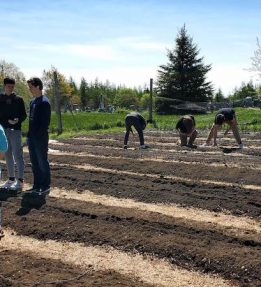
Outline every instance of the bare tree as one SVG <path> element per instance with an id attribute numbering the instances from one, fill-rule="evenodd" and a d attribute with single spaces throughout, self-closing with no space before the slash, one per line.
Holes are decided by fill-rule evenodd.
<path id="1" fill-rule="evenodd" d="M 254 52 L 254 56 L 252 57 L 251 58 L 252 62 L 252 66 L 250 70 L 257 73 L 257 74 L 261 79 L 261 47 L 258 37 L 257 39 L 257 48 Z"/>

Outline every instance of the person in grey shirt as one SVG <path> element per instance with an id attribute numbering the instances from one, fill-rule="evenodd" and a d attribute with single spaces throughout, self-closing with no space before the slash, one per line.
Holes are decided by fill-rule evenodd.
<path id="1" fill-rule="evenodd" d="M 135 128 L 138 133 L 140 142 L 140 147 L 141 149 L 145 149 L 149 147 L 149 146 L 144 144 L 144 138 L 143 131 L 146 127 L 147 122 L 146 121 L 142 115 L 137 112 L 131 112 L 126 116 L 125 121 L 126 131 L 124 141 L 124 149 L 127 149 L 128 147 L 127 142 L 128 144 L 129 134 L 131 131 L 133 134 L 132 126 Z"/>
<path id="2" fill-rule="evenodd" d="M 210 145 L 212 138 L 213 140 L 213 145 L 217 147 L 217 134 L 218 132 L 221 128 L 223 124 L 227 124 L 229 126 L 228 127 L 224 134 L 225 136 L 231 129 L 238 145 L 238 149 L 243 149 L 243 144 L 240 135 L 238 127 L 237 119 L 236 118 L 236 114 L 234 110 L 230 108 L 221 108 L 217 113 L 215 117 L 214 122 L 212 126 L 205 144 L 203 145 Z"/>

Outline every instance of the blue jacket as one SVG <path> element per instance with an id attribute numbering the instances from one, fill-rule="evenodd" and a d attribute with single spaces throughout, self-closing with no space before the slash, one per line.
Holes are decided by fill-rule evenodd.
<path id="1" fill-rule="evenodd" d="M 8 145 L 5 133 L 3 128 L 0 124 L 0 152 L 4 152 L 8 149 Z"/>
<path id="2" fill-rule="evenodd" d="M 31 101 L 30 106 L 29 125 L 28 138 L 38 138 L 38 139 L 43 137 L 48 136 L 48 130 L 50 122 L 51 116 L 51 109 L 49 101 L 47 97 L 45 96 L 41 96 L 36 98 L 35 98 Z"/>

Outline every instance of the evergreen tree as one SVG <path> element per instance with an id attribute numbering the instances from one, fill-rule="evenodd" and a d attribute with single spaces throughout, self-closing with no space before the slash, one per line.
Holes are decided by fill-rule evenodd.
<path id="1" fill-rule="evenodd" d="M 242 86 L 238 89 L 235 89 L 234 93 L 233 94 L 229 96 L 229 99 L 234 101 L 235 100 L 242 100 L 246 98 L 246 97 L 250 97 L 253 98 L 253 99 L 258 97 L 258 89 L 254 87 L 254 86 L 251 80 L 250 82 L 247 83 L 247 84 L 243 82 L 241 85 Z"/>
<path id="2" fill-rule="evenodd" d="M 203 57 L 199 57 L 199 51 L 197 47 L 193 42 L 193 39 L 187 33 L 187 31 L 184 25 L 180 30 L 176 39 L 176 47 L 172 50 L 168 50 L 168 54 L 169 62 L 165 65 L 161 65 L 158 71 L 158 75 L 156 91 L 157 91 L 159 96 L 162 97 L 173 100 L 178 100 L 194 102 L 206 102 L 212 97 L 213 89 L 211 83 L 206 81 L 206 73 L 211 70 L 211 65 L 203 65 Z M 160 112 L 171 112 L 171 105 L 174 101 L 167 101 L 164 99 L 159 99 L 156 103 L 156 109 Z"/>
<path id="3" fill-rule="evenodd" d="M 217 102 L 224 102 L 225 98 L 221 89 L 219 88 L 217 92 L 214 97 L 214 101 Z"/>
<path id="4" fill-rule="evenodd" d="M 81 104 L 83 108 L 86 108 L 88 100 L 87 95 L 87 91 L 88 85 L 85 79 L 86 78 L 82 78 L 81 80 L 80 87 L 80 94 Z"/>

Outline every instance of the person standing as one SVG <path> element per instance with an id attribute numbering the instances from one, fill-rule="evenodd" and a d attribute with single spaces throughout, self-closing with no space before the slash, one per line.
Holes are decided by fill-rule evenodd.
<path id="1" fill-rule="evenodd" d="M 14 93 L 15 79 L 8 77 L 4 78 L 4 94 L 0 94 L 0 124 L 3 126 L 8 143 L 8 148 L 5 154 L 8 175 L 8 179 L 0 188 L 6 190 L 13 190 L 14 192 L 21 191 L 23 187 L 24 175 L 24 162 L 22 146 L 22 137 L 21 124 L 27 117 L 25 109 L 25 105 L 23 99 Z M 15 177 L 15 163 L 17 168 L 17 177 Z"/>
<path id="2" fill-rule="evenodd" d="M 198 134 L 197 130 L 195 128 L 196 124 L 195 121 L 194 116 L 190 115 L 185 115 L 180 118 L 176 125 L 176 129 L 180 132 L 179 133 L 181 144 L 181 146 L 186 146 L 192 148 L 196 148 L 196 145 L 194 145 L 194 142 Z"/>
<path id="3" fill-rule="evenodd" d="M 126 131 L 124 141 L 124 149 L 127 149 L 128 147 L 127 145 L 129 137 L 129 133 L 132 132 L 133 134 L 132 127 L 132 126 L 135 128 L 138 133 L 140 142 L 140 147 L 141 149 L 145 149 L 149 147 L 149 146 L 144 144 L 144 140 L 143 131 L 146 127 L 146 121 L 142 115 L 136 112 L 131 112 L 126 116 L 125 121 Z"/>
<path id="4" fill-rule="evenodd" d="M 43 89 L 43 84 L 40 78 L 34 77 L 27 81 L 30 91 L 34 97 L 30 103 L 29 126 L 27 137 L 30 159 L 32 165 L 33 179 L 33 186 L 24 194 L 24 198 L 33 197 L 40 199 L 45 197 L 50 191 L 50 183 L 51 181 L 50 168 L 48 160 L 48 144 L 49 138 L 48 131 L 50 122 L 51 114 L 51 109 L 49 101 L 47 97 L 43 95 L 42 91 Z"/>
<path id="5" fill-rule="evenodd" d="M 209 145 L 213 137 L 213 145 L 216 146 L 217 144 L 217 134 L 221 127 L 224 123 L 228 124 L 228 128 L 225 132 L 224 135 L 225 135 L 230 131 L 228 130 L 232 130 L 234 136 L 237 142 L 239 148 L 242 150 L 243 146 L 239 132 L 236 116 L 235 112 L 233 109 L 229 108 L 222 108 L 216 114 L 214 122 L 212 126 L 205 145 Z"/>
<path id="6" fill-rule="evenodd" d="M 3 127 L 0 124 L 0 159 L 1 161 L 4 157 L 4 154 L 2 153 L 6 152 L 7 148 L 8 148 L 8 144 Z M 2 220 L 1 215 L 2 217 L 2 212 L 1 207 L 2 209 L 1 203 L 0 201 L 0 241 L 4 236 L 4 234 L 1 223 Z M 1 178 L 1 165 L 0 167 L 0 180 Z"/>

